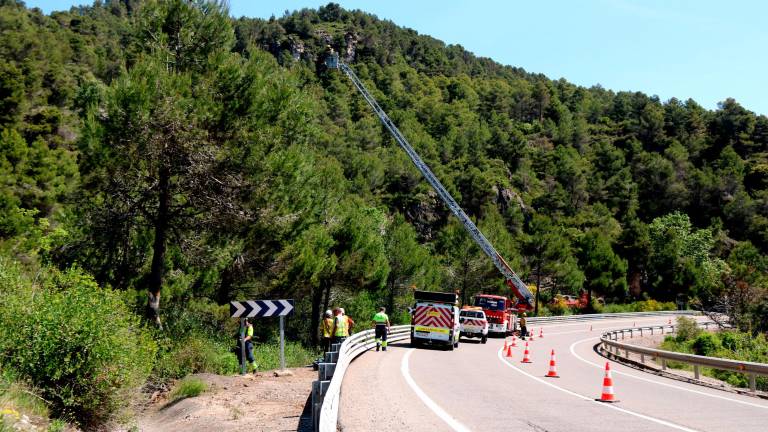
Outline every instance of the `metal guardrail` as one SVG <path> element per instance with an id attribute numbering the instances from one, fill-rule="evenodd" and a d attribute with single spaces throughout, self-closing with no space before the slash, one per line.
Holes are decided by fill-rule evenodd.
<path id="1" fill-rule="evenodd" d="M 768 376 L 768 364 L 727 359 L 673 352 L 645 347 L 619 342 L 619 336 L 623 341 L 628 333 L 631 339 L 636 332 L 642 337 L 648 331 L 652 336 L 656 330 L 662 334 L 675 332 L 676 325 L 662 325 L 660 326 L 646 326 L 615 330 L 603 333 L 601 337 L 601 348 L 607 355 L 631 360 L 630 353 L 640 354 L 640 362 L 644 365 L 646 356 L 650 356 L 654 360 L 661 359 L 662 370 L 667 370 L 667 361 L 674 361 L 693 365 L 695 378 L 700 380 L 700 367 L 707 367 L 744 373 L 749 377 L 750 391 L 756 392 L 756 375 Z M 699 326 L 708 329 L 710 325 L 716 325 L 712 322 L 699 323 Z M 621 351 L 625 352 L 623 357 Z"/>
<path id="2" fill-rule="evenodd" d="M 314 431 L 333 432 L 337 431 L 341 384 L 348 365 L 359 355 L 375 347 L 375 337 L 374 330 L 365 330 L 349 337 L 341 344 L 333 344 L 331 352 L 325 352 L 325 362 L 319 364 L 318 372 L 319 376 L 317 381 L 313 382 L 312 395 L 312 415 Z M 394 342 L 410 338 L 411 325 L 390 326 L 390 332 L 388 336 L 388 342 Z"/>
<path id="3" fill-rule="evenodd" d="M 528 317 L 526 322 L 535 324 L 541 322 L 555 322 L 586 321 L 610 319 L 623 318 L 636 318 L 660 316 L 696 315 L 701 313 L 697 311 L 687 310 L 665 311 L 641 312 L 611 313 L 599 314 L 570 315 L 564 316 L 536 317 Z"/>

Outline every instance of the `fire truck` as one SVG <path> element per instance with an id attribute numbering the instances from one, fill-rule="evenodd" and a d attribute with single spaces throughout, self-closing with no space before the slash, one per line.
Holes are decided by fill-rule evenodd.
<path id="1" fill-rule="evenodd" d="M 516 318 L 517 309 L 509 298 L 504 296 L 483 294 L 479 294 L 474 297 L 474 306 L 479 307 L 484 311 L 488 321 L 488 331 L 489 335 L 504 336 L 510 335 L 515 331 L 517 323 Z"/>

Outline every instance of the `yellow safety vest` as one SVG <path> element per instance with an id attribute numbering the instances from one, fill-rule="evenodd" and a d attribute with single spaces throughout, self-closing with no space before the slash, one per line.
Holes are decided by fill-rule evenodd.
<path id="1" fill-rule="evenodd" d="M 336 320 L 336 327 L 334 336 L 339 337 L 345 337 L 349 336 L 349 322 L 346 316 L 340 315 L 335 318 Z"/>
<path id="2" fill-rule="evenodd" d="M 324 318 L 321 324 L 322 332 L 324 338 L 329 338 L 332 336 L 333 326 L 333 319 L 331 318 Z"/>

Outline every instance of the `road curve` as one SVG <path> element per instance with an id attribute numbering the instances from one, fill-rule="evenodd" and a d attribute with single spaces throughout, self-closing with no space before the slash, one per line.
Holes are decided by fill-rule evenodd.
<path id="1" fill-rule="evenodd" d="M 379 430 L 415 431 L 620 431 L 768 431 L 768 401 L 699 386 L 648 374 L 611 361 L 615 393 L 619 403 L 607 404 L 594 401 L 601 395 L 605 360 L 593 350 L 602 331 L 640 325 L 667 324 L 667 317 L 649 317 L 574 323 L 542 324 L 545 338 L 530 342 L 532 364 L 521 364 L 524 347 L 519 343 L 511 359 L 501 355 L 502 339 L 489 339 L 486 345 L 463 340 L 458 350 L 452 352 L 433 349 L 411 349 L 407 342 L 391 344 L 389 351 L 364 353 L 349 366 L 342 384 L 339 424 L 345 432 Z M 556 352 L 559 378 L 546 378 L 551 348 Z M 533 326 L 537 336 L 540 326 Z"/>

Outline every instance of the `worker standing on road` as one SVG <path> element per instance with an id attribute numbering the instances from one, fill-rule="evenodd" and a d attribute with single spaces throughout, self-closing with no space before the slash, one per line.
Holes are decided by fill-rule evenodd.
<path id="1" fill-rule="evenodd" d="M 324 352 L 329 352 L 332 339 L 333 335 L 333 324 L 334 322 L 331 310 L 327 310 L 321 323 L 321 333 L 322 337 L 321 342 Z"/>
<path id="2" fill-rule="evenodd" d="M 334 344 L 338 343 L 342 343 L 349 335 L 349 331 L 348 318 L 342 314 L 340 307 L 333 310 L 334 312 L 333 327 L 332 332 L 333 338 L 332 340 Z"/>
<path id="3" fill-rule="evenodd" d="M 525 339 L 527 335 L 527 327 L 526 314 L 527 313 L 523 312 L 520 318 L 521 335 L 521 339 L 525 340 Z"/>
<path id="4" fill-rule="evenodd" d="M 390 322 L 388 316 L 385 312 L 386 311 L 385 307 L 380 307 L 379 312 L 374 315 L 373 320 L 375 328 L 376 351 L 379 351 L 380 347 L 381 347 L 383 351 L 387 351 L 387 337 L 389 330 L 390 326 Z"/>

